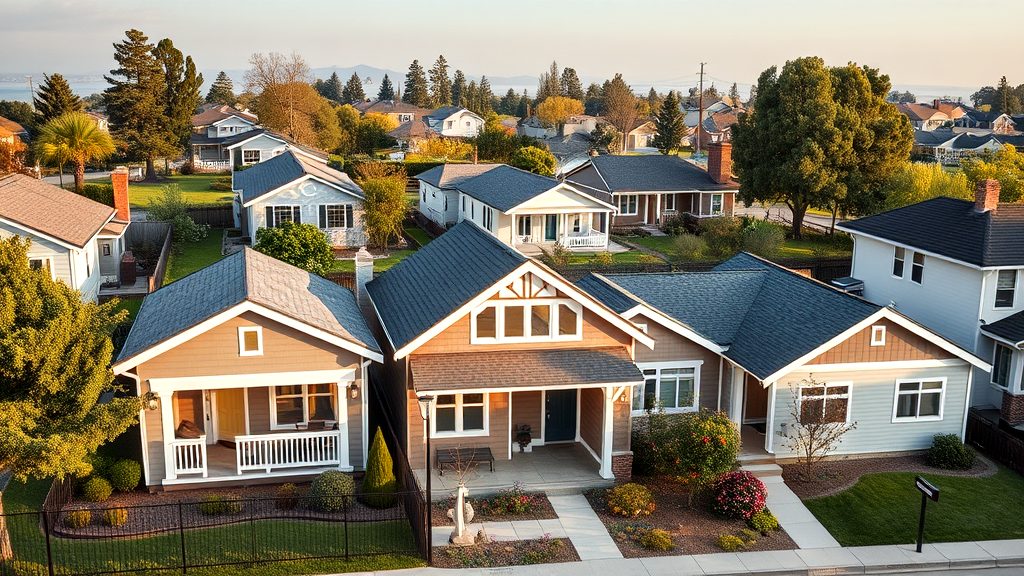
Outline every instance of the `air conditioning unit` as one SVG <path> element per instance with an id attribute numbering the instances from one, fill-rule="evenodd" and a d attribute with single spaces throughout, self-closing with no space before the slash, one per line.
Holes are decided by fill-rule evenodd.
<path id="1" fill-rule="evenodd" d="M 851 277 L 841 277 L 831 281 L 831 285 L 844 292 L 858 296 L 863 296 L 864 290 L 864 282 L 858 279 Z"/>

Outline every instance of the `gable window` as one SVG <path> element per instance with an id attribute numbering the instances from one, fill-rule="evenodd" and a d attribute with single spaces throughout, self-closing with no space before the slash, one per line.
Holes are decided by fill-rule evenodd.
<path id="1" fill-rule="evenodd" d="M 620 215 L 638 215 L 637 206 L 638 196 L 634 194 L 626 194 L 618 196 L 618 210 Z"/>
<path id="2" fill-rule="evenodd" d="M 489 302 L 472 314 L 471 325 L 471 344 L 580 340 L 582 333 L 582 308 L 579 303 L 572 301 L 544 299 Z"/>
<path id="3" fill-rule="evenodd" d="M 634 413 L 639 414 L 650 410 L 663 409 L 668 412 L 696 411 L 698 396 L 697 385 L 699 378 L 700 362 L 686 362 L 671 364 L 653 364 L 641 365 L 645 384 L 634 388 L 632 407 Z"/>
<path id="4" fill-rule="evenodd" d="M 323 423 L 324 427 L 333 426 L 337 419 L 335 408 L 337 401 L 336 386 L 332 384 L 311 384 L 307 385 L 288 385 L 271 387 L 272 402 L 271 429 L 290 429 L 315 422 Z"/>
<path id="5" fill-rule="evenodd" d="M 353 208 L 351 204 L 333 204 L 329 205 L 321 205 L 319 208 L 320 229 L 346 228 L 350 227 L 353 220 Z"/>
<path id="6" fill-rule="evenodd" d="M 1000 343 L 996 343 L 994 351 L 993 364 L 991 375 L 991 382 L 995 385 L 1004 388 L 1008 388 L 1010 375 L 1013 352 L 1010 347 Z"/>
<path id="7" fill-rule="evenodd" d="M 723 205 L 724 199 L 723 194 L 711 194 L 711 201 L 710 210 L 711 215 L 721 215 L 723 212 Z"/>
<path id="8" fill-rule="evenodd" d="M 266 209 L 267 227 L 277 227 L 286 222 L 301 223 L 301 206 L 268 206 Z"/>
<path id="9" fill-rule="evenodd" d="M 998 270 L 995 298 L 995 308 L 1010 308 L 1014 305 L 1017 270 Z"/>
<path id="10" fill-rule="evenodd" d="M 906 254 L 905 248 L 897 246 L 894 249 L 892 267 L 892 276 L 903 279 Z"/>
<path id="11" fill-rule="evenodd" d="M 885 346 L 886 336 L 886 326 L 871 326 L 871 335 L 870 346 L 874 347 L 881 346 Z"/>
<path id="12" fill-rule="evenodd" d="M 50 276 L 52 280 L 54 277 L 54 271 L 52 258 L 48 257 L 30 257 L 29 260 L 30 268 L 34 270 L 45 270 Z"/>
<path id="13" fill-rule="evenodd" d="M 800 419 L 801 423 L 845 423 L 849 421 L 850 409 L 850 383 L 828 383 L 811 386 L 800 386 L 799 393 Z"/>
<path id="14" fill-rule="evenodd" d="M 472 394 L 454 394 L 438 395 L 434 409 L 434 416 L 431 420 L 432 432 L 432 437 L 457 436 L 482 436 L 488 434 L 487 396 L 481 392 Z"/>
<path id="15" fill-rule="evenodd" d="M 913 255 L 911 274 L 911 280 L 916 283 L 920 284 L 922 283 L 925 260 L 925 255 L 916 251 Z"/>
<path id="16" fill-rule="evenodd" d="M 254 356 L 263 354 L 263 347 L 262 328 L 258 326 L 250 327 L 238 327 L 239 356 Z"/>
<path id="17" fill-rule="evenodd" d="M 893 421 L 941 420 L 945 383 L 945 378 L 930 380 L 897 380 Z"/>
<path id="18" fill-rule="evenodd" d="M 242 149 L 242 165 L 250 165 L 259 163 L 261 160 L 261 150 L 257 149 L 254 150 L 250 149 Z"/>

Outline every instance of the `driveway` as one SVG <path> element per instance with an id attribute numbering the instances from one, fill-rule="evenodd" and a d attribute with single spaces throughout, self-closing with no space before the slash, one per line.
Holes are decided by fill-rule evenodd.
<path id="1" fill-rule="evenodd" d="M 749 207 L 744 206 L 742 202 L 737 201 L 733 212 L 737 216 L 749 215 L 758 218 L 764 218 L 767 213 L 770 220 L 781 221 L 788 223 L 792 222 L 792 213 L 788 206 L 784 204 L 777 204 L 766 207 L 760 203 L 756 203 Z M 831 217 L 826 215 L 814 214 L 809 212 L 805 214 L 804 224 L 816 228 L 821 228 L 828 230 L 831 226 Z M 837 219 L 836 224 L 842 222 L 842 219 Z"/>

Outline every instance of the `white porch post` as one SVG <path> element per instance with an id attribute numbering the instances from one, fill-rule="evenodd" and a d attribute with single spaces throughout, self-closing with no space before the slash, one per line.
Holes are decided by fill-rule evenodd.
<path id="1" fill-rule="evenodd" d="M 660 223 L 661 213 L 661 194 L 657 194 L 655 202 L 655 224 Z"/>
<path id="2" fill-rule="evenodd" d="M 175 432 L 173 420 L 173 392 L 164 392 L 159 394 L 159 402 L 161 411 L 164 448 L 165 472 L 165 478 L 171 480 L 176 479 L 175 464 L 175 452 L 172 443 L 175 437 Z"/>
<path id="3" fill-rule="evenodd" d="M 613 430 L 614 403 L 616 395 L 614 386 L 603 387 L 604 397 L 603 422 L 602 430 L 603 436 L 601 447 L 600 476 L 605 479 L 613 479 L 612 464 Z"/>
<path id="4" fill-rule="evenodd" d="M 742 418 L 745 375 L 745 371 L 741 368 L 734 365 L 732 368 L 732 388 L 730 398 L 730 405 L 729 414 L 730 418 L 738 427 L 742 426 Z"/>
<path id="5" fill-rule="evenodd" d="M 352 469 L 349 460 L 349 439 L 348 416 L 348 388 L 345 382 L 340 382 L 336 384 L 337 390 L 337 407 L 336 412 L 338 431 L 338 446 L 336 447 L 339 463 L 337 469 L 347 471 Z"/>

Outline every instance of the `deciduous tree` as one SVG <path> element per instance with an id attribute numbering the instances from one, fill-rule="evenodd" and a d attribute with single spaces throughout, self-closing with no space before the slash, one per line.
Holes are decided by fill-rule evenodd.
<path id="1" fill-rule="evenodd" d="M 356 171 L 356 178 L 365 195 L 363 221 L 369 245 L 385 248 L 391 240 L 399 238 L 402 232 L 402 225 L 408 209 L 408 201 L 405 195 L 406 175 L 404 169 L 382 174 L 377 172 L 363 171 L 361 165 Z"/>
<path id="2" fill-rule="evenodd" d="M 27 151 L 27 147 L 20 139 L 16 137 L 12 141 L 0 140 L 0 177 L 15 173 L 30 174 L 33 172 L 25 164 L 25 155 Z"/>
<path id="3" fill-rule="evenodd" d="M 640 100 L 625 82 L 621 74 L 616 73 L 614 77 L 603 89 L 603 102 L 605 110 L 605 117 L 615 126 L 625 139 L 628 132 L 634 128 L 637 122 L 641 117 L 641 111 Z M 622 146 L 625 148 L 625 141 Z"/>
<path id="4" fill-rule="evenodd" d="M 316 146 L 316 135 L 312 120 L 320 109 L 324 100 L 309 83 L 310 69 L 302 57 L 294 53 L 288 56 L 278 53 L 256 53 L 250 57 L 250 67 L 245 76 L 247 89 L 256 94 L 252 107 L 263 125 L 301 143 Z"/>
<path id="5" fill-rule="evenodd" d="M 962 168 L 972 188 L 981 180 L 992 178 L 1000 181 L 1000 202 L 1019 202 L 1024 201 L 1024 155 L 1020 154 L 1013 145 L 1005 145 L 993 154 L 964 159 L 962 163 Z"/>
<path id="6" fill-rule="evenodd" d="M 205 98 L 205 103 L 218 104 L 232 106 L 236 103 L 236 99 L 233 82 L 229 76 L 224 71 L 220 71 L 211 86 Z"/>
<path id="7" fill-rule="evenodd" d="M 963 170 L 953 172 L 947 171 L 939 163 L 925 163 L 907 162 L 882 185 L 882 193 L 885 200 L 880 210 L 890 210 L 941 196 L 973 200 L 973 190 Z"/>
<path id="8" fill-rule="evenodd" d="M 66 113 L 83 111 L 85 105 L 78 96 L 74 94 L 65 78 L 59 72 L 51 75 L 44 74 L 44 80 L 40 85 L 34 96 L 34 106 L 40 122 L 44 123 Z"/>
<path id="9" fill-rule="evenodd" d="M 666 155 L 671 153 L 680 146 L 681 141 L 686 132 L 683 114 L 680 107 L 680 99 L 675 91 L 669 91 L 655 120 L 656 132 L 653 143 L 661 153 Z"/>
<path id="10" fill-rule="evenodd" d="M 537 174 L 545 176 L 553 176 L 557 165 L 557 160 L 550 152 L 542 148 L 535 146 L 526 146 L 520 148 L 513 153 L 509 163 L 512 166 Z"/>
<path id="11" fill-rule="evenodd" d="M 584 107 L 581 101 L 566 97 L 560 96 L 550 96 L 536 106 L 536 115 L 539 120 L 549 126 L 553 126 L 560 130 L 571 116 L 583 114 Z"/>
<path id="12" fill-rule="evenodd" d="M 846 390 L 847 398 L 824 398 L 829 390 L 824 383 L 809 378 L 802 381 L 799 386 L 795 385 L 790 386 L 790 426 L 781 434 L 787 447 L 797 455 L 798 463 L 803 466 L 804 480 L 815 481 L 814 466 L 837 449 L 845 435 L 857 427 L 857 422 L 847 422 L 849 389 Z M 809 397 L 801 400 L 804 395 Z"/>
<path id="13" fill-rule="evenodd" d="M 410 65 L 409 69 L 405 78 L 404 91 L 402 98 L 404 102 L 425 108 L 430 106 L 431 100 L 427 80 L 423 68 L 415 59 Z"/>

